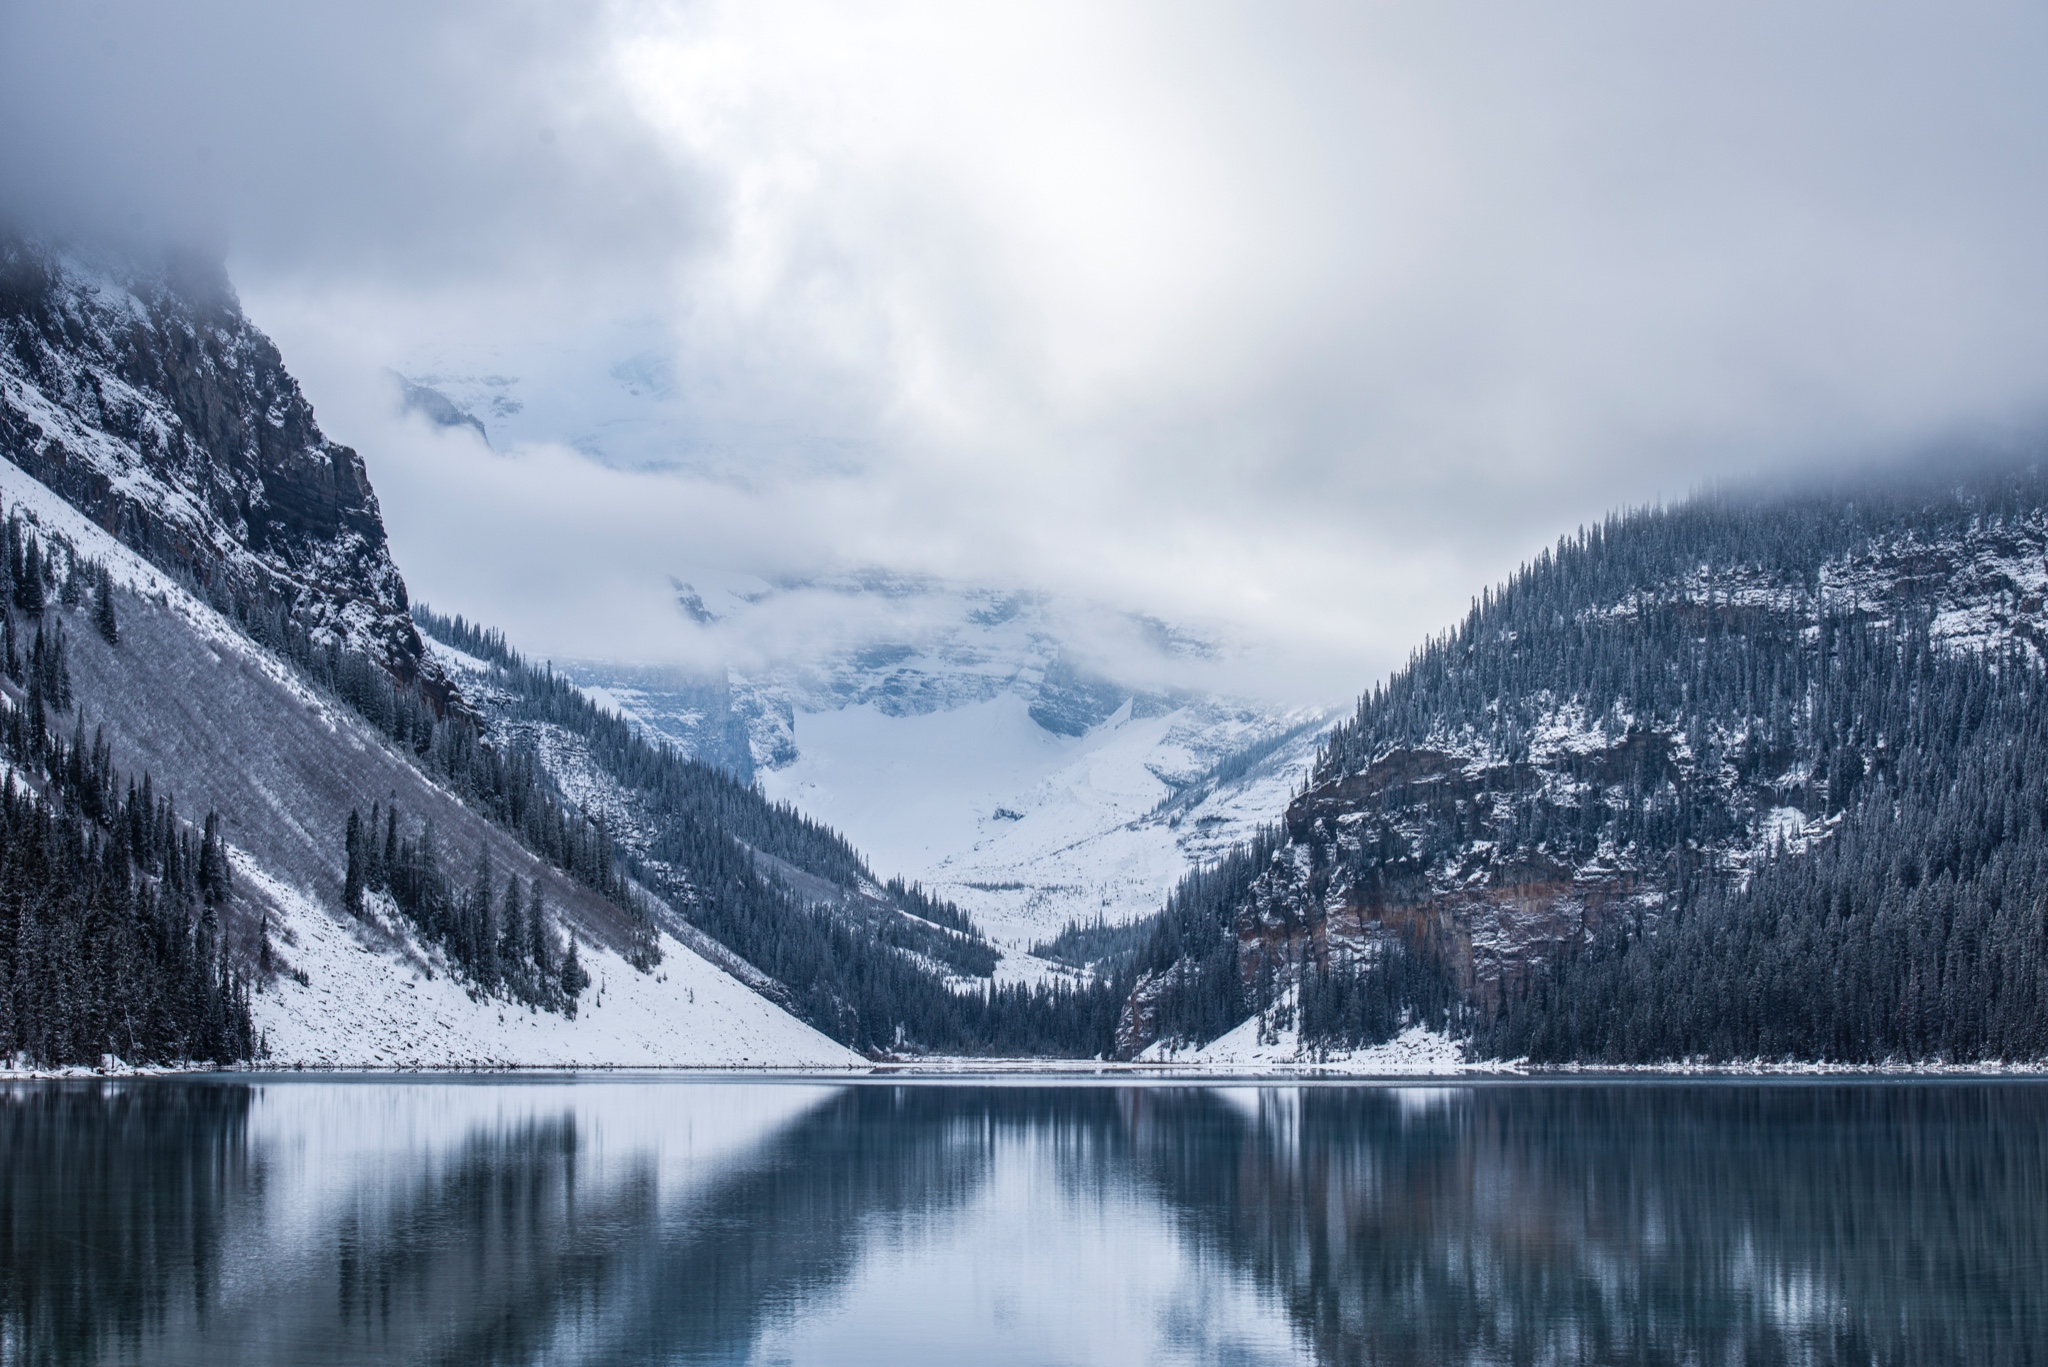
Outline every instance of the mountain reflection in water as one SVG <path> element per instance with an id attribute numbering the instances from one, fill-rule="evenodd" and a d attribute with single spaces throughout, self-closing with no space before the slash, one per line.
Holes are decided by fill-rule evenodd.
<path id="1" fill-rule="evenodd" d="M 1512 1084 L 1435 1088 L 817 1084 L 666 1079 L 582 1081 L 284 1080 L 8 1084 L 0 1100 L 0 1363 L 1455 1362 L 2021 1362 L 2048 1346 L 2048 1085 L 2027 1082 Z"/>

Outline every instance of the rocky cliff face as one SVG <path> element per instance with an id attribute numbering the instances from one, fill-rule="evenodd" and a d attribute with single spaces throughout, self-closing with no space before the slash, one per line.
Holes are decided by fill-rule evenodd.
<path id="1" fill-rule="evenodd" d="M 357 452 L 327 440 L 271 341 L 246 319 L 219 264 L 180 256 L 144 261 L 86 257 L 0 236 L 0 453 L 151 561 L 217 601 L 285 606 L 313 636 L 370 654 L 404 682 L 421 681 L 442 698 L 447 690 L 407 615 L 406 588 L 390 556 L 377 501 Z"/>

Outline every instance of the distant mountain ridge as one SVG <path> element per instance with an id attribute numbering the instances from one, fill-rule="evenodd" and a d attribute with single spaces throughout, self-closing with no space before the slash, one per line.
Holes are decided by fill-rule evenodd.
<path id="1" fill-rule="evenodd" d="M 595 698 L 684 752 L 761 783 L 764 791 L 844 830 L 880 870 L 918 880 L 968 911 L 1007 951 L 1001 975 L 1044 973 L 1020 952 L 1074 922 L 1120 924 L 1148 916 L 1179 874 L 1240 840 L 1299 782 L 1326 718 L 1322 710 L 1224 694 L 1197 683 L 1231 643 L 1156 619 L 1028 593 L 873 570 L 778 582 L 701 570 L 675 580 L 680 632 L 698 635 L 697 654 L 725 645 L 753 659 L 712 671 L 579 660 L 560 666 Z"/>
<path id="2" fill-rule="evenodd" d="M 999 955 L 957 906 L 899 878 L 878 877 L 842 836 L 729 774 L 683 753 L 601 705 L 549 668 L 526 661 L 496 633 L 419 607 L 414 611 L 435 652 L 477 705 L 498 742 L 533 758 L 618 844 L 634 877 L 665 899 L 664 929 L 833 1037 L 867 1051 L 1098 1054 L 1109 1048 L 1120 987 L 1067 974 L 1058 982 L 995 980 Z"/>

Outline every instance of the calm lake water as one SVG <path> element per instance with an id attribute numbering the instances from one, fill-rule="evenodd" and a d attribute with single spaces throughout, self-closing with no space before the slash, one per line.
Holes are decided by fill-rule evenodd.
<path id="1" fill-rule="evenodd" d="M 611 1079 L 537 1081 L 291 1080 L 10 1084 L 0 1094 L 0 1363 L 573 1363 L 1992 1363 L 2048 1360 L 2048 1085 L 2030 1082 L 1505 1084 L 1431 1087 L 984 1086 Z"/>

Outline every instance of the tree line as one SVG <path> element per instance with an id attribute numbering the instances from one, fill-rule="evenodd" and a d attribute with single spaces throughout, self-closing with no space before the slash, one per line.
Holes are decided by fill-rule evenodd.
<path id="1" fill-rule="evenodd" d="M 112 642 L 119 641 L 105 569 L 58 543 L 46 546 L 17 512 L 6 519 L 0 636 L 4 636 L 7 709 L 0 735 L 11 768 L 0 786 L 0 1050 L 48 1066 L 96 1064 L 106 1054 L 145 1064 L 250 1059 L 259 1047 L 249 1005 L 251 978 L 221 921 L 234 890 L 219 814 L 207 812 L 197 832 L 179 814 L 171 794 L 157 791 L 149 774 L 123 781 L 102 728 L 87 740 L 84 715 L 72 696 L 61 615 L 52 604 L 80 610 L 91 597 L 93 626 Z M 74 713 L 68 741 L 55 716 Z"/>
<path id="2" fill-rule="evenodd" d="M 536 876 L 523 888 L 516 873 L 508 873 L 500 893 L 487 848 L 482 850 L 467 884 L 459 887 L 442 871 L 440 851 L 431 820 L 422 822 L 417 835 L 402 834 L 398 810 L 374 804 L 366 826 L 358 810 L 350 810 L 345 833 L 344 909 L 357 918 L 364 917 L 367 894 L 385 893 L 428 943 L 437 944 L 479 990 L 575 1017 L 579 997 L 590 981 L 572 932 L 562 947 L 547 908 L 542 880 Z"/>

